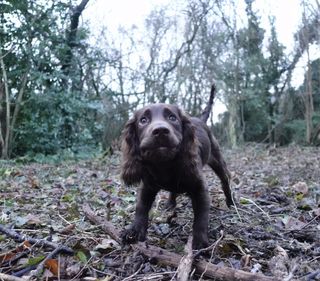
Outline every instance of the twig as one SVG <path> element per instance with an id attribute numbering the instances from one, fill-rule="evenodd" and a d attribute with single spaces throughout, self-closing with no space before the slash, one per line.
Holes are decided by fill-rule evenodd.
<path id="1" fill-rule="evenodd" d="M 140 272 L 144 265 L 143 263 L 142 263 L 137 271 L 131 275 L 123 279 L 122 281 L 126 281 L 129 280 L 135 276 Z"/>
<path id="2" fill-rule="evenodd" d="M 1 54 L 0 59 L 3 59 L 13 51 L 14 51 L 15 47 L 15 45 L 12 45 L 10 49 L 4 54 Z"/>
<path id="3" fill-rule="evenodd" d="M 234 207 L 237 214 L 239 218 L 240 222 L 242 222 L 242 218 L 240 214 L 237 206 L 233 200 L 234 203 L 233 207 Z M 232 198 L 233 199 L 233 195 Z"/>
<path id="4" fill-rule="evenodd" d="M 314 222 L 312 221 L 318 220 L 316 219 L 320 218 L 320 215 L 318 215 L 315 217 L 310 221 L 301 227 L 300 230 L 301 230 L 307 227 L 311 224 Z"/>
<path id="5" fill-rule="evenodd" d="M 45 259 L 38 264 L 36 270 L 34 270 L 31 272 L 31 276 L 33 276 L 38 277 L 42 272 L 44 268 L 46 262 L 50 259 L 51 259 L 57 255 L 61 250 L 63 246 L 58 246 L 60 247 L 55 248 L 51 253 L 47 255 Z"/>
<path id="6" fill-rule="evenodd" d="M 219 239 L 209 247 L 207 248 L 211 248 L 211 253 L 209 261 L 208 265 L 210 263 L 211 263 L 213 256 L 215 250 L 217 246 L 221 241 L 223 239 L 224 235 L 223 231 L 221 230 Z M 207 270 L 207 266 L 201 275 L 199 279 L 199 280 L 203 280 L 202 279 L 205 274 Z"/>
<path id="7" fill-rule="evenodd" d="M 85 204 L 83 206 L 83 210 L 86 216 L 89 220 L 89 221 L 93 222 L 98 225 L 100 225 L 103 230 L 108 233 L 109 236 L 113 239 L 119 243 L 121 243 L 120 234 L 120 233 L 113 225 L 113 224 L 108 221 L 104 220 L 100 217 L 96 216 L 96 215 L 90 207 L 89 205 Z"/>
<path id="8" fill-rule="evenodd" d="M 5 273 L 0 273 L 0 280 L 3 281 L 25 281 L 30 280 L 30 277 L 26 277 L 24 278 L 16 277 L 11 275 L 3 274 Z"/>
<path id="9" fill-rule="evenodd" d="M 285 281 L 289 281 L 294 277 L 294 273 L 298 267 L 298 264 L 295 264 L 290 271 L 288 275 L 289 276 L 287 276 L 282 280 Z"/>
<path id="10" fill-rule="evenodd" d="M 305 280 L 310 281 L 314 280 L 315 277 L 320 274 L 320 270 L 317 270 L 313 272 L 308 274 L 308 275 L 305 276 Z"/>
<path id="11" fill-rule="evenodd" d="M 72 249 L 66 246 L 63 246 L 50 241 L 48 241 L 44 239 L 38 239 L 22 235 L 11 229 L 9 229 L 0 224 L 0 232 L 4 233 L 7 236 L 13 239 L 17 242 L 22 242 L 27 241 L 31 244 L 40 247 L 46 246 L 47 247 L 54 248 L 52 249 L 60 248 L 60 252 L 67 253 L 65 254 L 73 255 L 74 253 Z"/>
<path id="12" fill-rule="evenodd" d="M 22 278 L 27 274 L 33 270 L 37 269 L 36 268 L 36 265 L 30 265 L 28 266 L 27 266 L 18 271 L 12 272 L 12 275 L 16 277 L 22 277 Z"/>
<path id="13" fill-rule="evenodd" d="M 79 279 L 77 279 L 87 267 L 89 263 L 93 258 L 92 255 L 84 265 L 81 270 L 77 273 L 77 275 L 73 277 L 70 281 L 77 280 Z"/>
<path id="14" fill-rule="evenodd" d="M 261 207 L 252 200 L 248 198 L 241 197 L 240 200 L 242 200 L 242 199 L 247 201 L 251 203 L 258 208 L 261 212 L 265 214 L 270 221 L 271 219 L 268 213 L 264 211 Z"/>
<path id="15" fill-rule="evenodd" d="M 211 251 L 209 250 L 214 250 L 223 238 L 224 236 L 224 234 L 222 230 L 220 233 L 220 236 L 218 240 L 216 241 L 211 245 L 209 247 L 198 250 L 193 256 L 193 258 L 196 258 L 197 257 L 204 252 Z"/>

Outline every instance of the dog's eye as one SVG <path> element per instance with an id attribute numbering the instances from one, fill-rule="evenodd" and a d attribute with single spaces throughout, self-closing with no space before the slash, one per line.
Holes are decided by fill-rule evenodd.
<path id="1" fill-rule="evenodd" d="M 174 115 L 173 114 L 169 115 L 168 119 L 171 121 L 176 121 L 177 119 L 178 118 Z"/>
<path id="2" fill-rule="evenodd" d="M 141 117 L 140 120 L 141 125 L 142 124 L 146 124 L 148 121 L 147 117 Z"/>

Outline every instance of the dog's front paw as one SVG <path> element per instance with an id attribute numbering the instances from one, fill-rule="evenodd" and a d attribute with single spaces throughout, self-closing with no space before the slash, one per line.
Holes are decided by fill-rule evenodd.
<path id="1" fill-rule="evenodd" d="M 226 204 L 229 209 L 231 206 L 234 206 L 234 202 L 232 198 L 226 198 Z"/>
<path id="2" fill-rule="evenodd" d="M 146 230 L 143 229 L 143 227 L 140 227 L 133 224 L 128 229 L 124 229 L 121 233 L 120 236 L 123 244 L 130 244 L 135 243 L 138 241 L 145 241 L 146 239 Z"/>
<path id="3" fill-rule="evenodd" d="M 203 234 L 204 235 L 194 235 L 192 243 L 192 248 L 193 250 L 197 250 L 201 249 L 206 248 L 210 245 L 209 244 L 207 236 Z"/>

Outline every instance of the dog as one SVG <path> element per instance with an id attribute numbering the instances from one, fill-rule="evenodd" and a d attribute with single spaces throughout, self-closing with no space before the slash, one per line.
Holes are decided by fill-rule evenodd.
<path id="1" fill-rule="evenodd" d="M 229 183 L 230 174 L 223 158 L 217 141 L 211 133 L 206 123 L 210 113 L 215 93 L 215 88 L 213 84 L 208 104 L 200 117 L 190 117 L 177 106 L 163 103 L 148 105 L 136 111 L 131 119 L 126 124 L 122 136 L 122 166 L 121 177 L 125 184 L 129 185 L 141 183 L 136 205 L 135 218 L 131 226 L 123 231 L 121 235 L 123 243 L 127 244 L 145 240 L 148 226 L 148 214 L 158 192 L 162 189 L 170 192 L 168 203 L 169 207 L 175 207 L 177 194 L 185 193 L 191 198 L 194 215 L 192 248 L 197 249 L 208 247 L 208 228 L 210 201 L 207 187 L 202 170 L 204 165 L 209 165 L 220 179 L 228 207 L 233 205 L 233 201 Z"/>

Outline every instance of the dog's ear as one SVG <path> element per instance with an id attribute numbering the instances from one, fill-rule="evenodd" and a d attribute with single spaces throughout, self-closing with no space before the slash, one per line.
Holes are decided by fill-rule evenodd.
<path id="1" fill-rule="evenodd" d="M 180 109 L 180 116 L 182 123 L 183 137 L 181 145 L 181 150 L 180 150 L 183 163 L 184 166 L 186 166 L 187 170 L 191 172 L 195 173 L 198 171 L 199 153 L 199 144 L 195 134 L 195 128 L 191 121 L 189 116 L 184 112 Z"/>
<path id="2" fill-rule="evenodd" d="M 122 153 L 122 164 L 121 177 L 125 184 L 131 185 L 140 182 L 142 178 L 142 167 L 140 153 L 139 145 L 139 141 L 136 128 L 136 116 L 133 116 L 126 124 L 122 133 L 122 143 L 121 147 Z"/>

